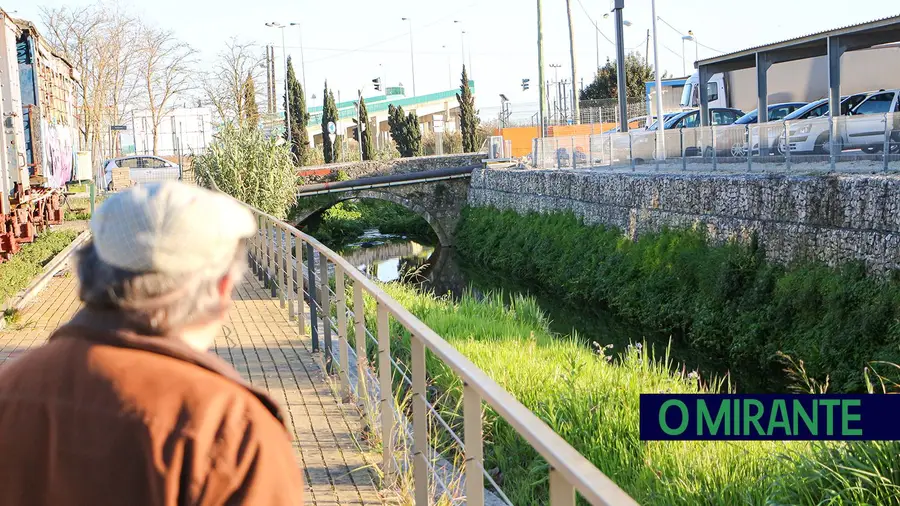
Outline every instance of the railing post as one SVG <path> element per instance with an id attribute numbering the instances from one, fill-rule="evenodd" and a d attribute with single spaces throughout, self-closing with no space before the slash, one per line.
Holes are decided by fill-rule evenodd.
<path id="1" fill-rule="evenodd" d="M 612 137 L 616 134 L 613 133 L 608 134 L 609 140 L 609 155 L 608 159 L 609 163 L 608 164 L 610 168 L 612 167 L 613 163 L 613 141 Z"/>
<path id="2" fill-rule="evenodd" d="M 890 131 L 888 119 L 888 113 L 884 113 L 884 120 L 885 124 L 884 129 L 883 157 L 883 170 L 887 172 L 889 165 L 890 137 Z"/>
<path id="3" fill-rule="evenodd" d="M 350 402 L 350 390 L 348 364 L 349 360 L 346 293 L 345 286 L 345 274 L 343 268 L 339 265 L 335 264 L 335 286 L 336 304 L 338 327 L 339 353 L 339 372 L 341 388 L 342 402 Z"/>
<path id="4" fill-rule="evenodd" d="M 332 339 L 330 313 L 331 311 L 331 302 L 329 288 L 328 259 L 325 256 L 320 254 L 319 266 L 320 274 L 320 291 L 319 295 L 322 314 L 323 340 L 326 373 L 330 375 L 334 373 Z"/>
<path id="5" fill-rule="evenodd" d="M 295 317 L 295 311 L 294 300 L 297 293 L 296 288 L 295 269 L 296 265 L 297 247 L 298 241 L 294 238 L 293 234 L 285 231 L 287 243 L 287 255 L 286 268 L 287 286 L 286 293 L 289 321 L 293 321 Z M 302 289 L 299 291 L 302 293 Z"/>
<path id="6" fill-rule="evenodd" d="M 300 336 L 306 335 L 305 315 L 304 306 L 306 299 L 304 295 L 303 255 L 304 243 L 300 237 L 296 235 L 295 240 L 296 266 L 297 298 L 297 311 L 298 331 Z"/>
<path id="7" fill-rule="evenodd" d="M 633 153 L 633 140 L 632 135 L 633 133 L 630 129 L 627 133 L 628 137 L 629 151 L 629 157 L 632 171 L 636 170 L 635 169 L 635 163 Z"/>
<path id="8" fill-rule="evenodd" d="M 746 150 L 747 158 L 747 165 L 748 171 L 752 171 L 752 148 L 751 141 L 752 143 L 751 132 L 751 125 L 749 124 L 745 126 L 746 129 L 744 138 L 746 139 L 747 151 Z"/>
<path id="9" fill-rule="evenodd" d="M 365 313 L 363 293 L 362 288 L 359 282 L 353 282 L 353 302 L 355 326 L 355 347 L 357 358 L 357 400 L 362 423 L 360 427 L 366 427 L 366 418 L 368 390 L 367 385 L 366 375 L 368 363 L 367 348 L 367 338 L 365 322 Z"/>
<path id="10" fill-rule="evenodd" d="M 715 126 L 711 125 L 710 128 L 711 132 L 712 146 L 712 160 L 713 170 L 717 170 L 717 141 L 716 130 Z"/>
<path id="11" fill-rule="evenodd" d="M 268 289 L 268 232 L 269 234 L 267 218 L 261 216 L 260 221 L 260 247 L 259 270 L 258 277 L 262 284 L 264 289 Z"/>
<path id="12" fill-rule="evenodd" d="M 550 506 L 575 506 L 575 491 L 573 486 L 567 482 L 564 476 L 551 466 L 549 479 L 550 483 Z"/>
<path id="13" fill-rule="evenodd" d="M 381 399 L 381 409 L 383 460 L 383 472 L 386 483 L 392 484 L 394 476 L 393 455 L 393 428 L 394 420 L 392 384 L 392 371 L 390 355 L 390 325 L 388 309 L 383 302 L 377 302 L 377 334 L 379 346 L 379 380 Z"/>
<path id="14" fill-rule="evenodd" d="M 784 141 L 782 144 L 784 147 L 784 152 L 785 162 L 787 170 L 790 170 L 792 161 L 791 157 L 790 142 L 790 128 L 788 119 L 783 121 L 784 135 Z M 778 140 L 776 140 L 776 144 L 775 148 L 776 152 L 778 148 Z"/>
<path id="15" fill-rule="evenodd" d="M 682 161 L 682 171 L 686 170 L 687 161 L 685 152 L 684 143 L 684 128 L 679 128 L 680 142 L 680 154 Z"/>
<path id="16" fill-rule="evenodd" d="M 829 124 L 829 152 L 830 170 L 833 171 L 835 170 L 836 158 L 836 152 L 837 144 L 835 140 L 837 132 L 837 125 L 832 114 L 829 114 L 828 118 Z"/>
<path id="17" fill-rule="evenodd" d="M 250 253 L 250 257 L 249 261 L 251 270 L 254 275 L 258 276 L 259 271 L 258 266 L 258 259 L 259 251 L 258 253 L 259 235 L 260 232 L 259 225 L 260 220 L 259 215 L 255 215 L 254 219 L 255 219 L 257 229 L 249 245 Z"/>
<path id="18" fill-rule="evenodd" d="M 271 252 L 270 257 L 270 272 L 269 277 L 271 293 L 270 294 L 274 299 L 278 294 L 279 286 L 278 284 L 279 272 L 277 260 L 277 240 L 275 236 L 275 233 L 277 229 L 274 222 L 271 222 L 269 226 L 270 233 L 269 238 L 269 247 Z"/>
<path id="19" fill-rule="evenodd" d="M 308 284 L 308 291 L 310 314 L 310 323 L 312 342 L 312 352 L 319 352 L 318 319 L 316 305 L 316 292 L 317 288 L 315 270 L 315 251 L 313 245 L 308 242 L 307 247 Z"/>
<path id="20" fill-rule="evenodd" d="M 572 167 L 573 169 L 577 169 L 577 156 L 576 149 L 575 136 L 572 136 L 571 139 L 572 162 Z"/>
<path id="21" fill-rule="evenodd" d="M 278 252 L 277 259 L 278 257 L 278 285 L 277 283 L 280 307 L 285 309 L 287 301 L 287 295 L 285 290 L 287 273 L 287 261 L 285 257 L 286 251 L 285 252 L 286 233 L 281 227 L 276 225 Z"/>
<path id="22" fill-rule="evenodd" d="M 466 506 L 484 506 L 484 480 L 482 472 L 483 458 L 482 403 L 481 395 L 471 386 L 465 383 L 463 393 L 463 402 L 465 457 L 466 495 Z"/>
<path id="23" fill-rule="evenodd" d="M 414 482 L 414 494 L 416 506 L 427 506 L 429 502 L 427 450 L 427 440 L 426 377 L 426 356 L 424 344 L 416 335 L 411 335 L 411 360 L 413 388 L 413 460 Z"/>

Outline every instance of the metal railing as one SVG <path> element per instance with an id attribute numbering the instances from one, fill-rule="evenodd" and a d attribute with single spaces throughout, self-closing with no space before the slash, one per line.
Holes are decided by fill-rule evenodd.
<path id="1" fill-rule="evenodd" d="M 495 485 L 484 468 L 483 437 L 483 404 L 487 404 L 549 463 L 549 503 L 555 506 L 576 504 L 576 493 L 593 505 L 634 505 L 638 504 L 526 407 L 351 264 L 313 238 L 284 222 L 252 207 L 260 231 L 249 243 L 252 269 L 287 310 L 290 320 L 296 319 L 301 336 L 307 333 L 304 304 L 309 308 L 309 328 L 314 352 L 323 352 L 327 374 L 338 376 L 342 401 L 353 402 L 352 391 L 364 396 L 370 389 L 366 378 L 377 378 L 378 403 L 357 402 L 371 418 L 378 420 L 383 451 L 381 469 L 389 483 L 400 470 L 395 453 L 395 436 L 402 437 L 403 414 L 394 406 L 394 368 L 400 372 L 412 393 L 412 477 L 414 503 L 423 506 L 433 502 L 428 482 L 430 471 L 434 481 L 443 481 L 429 462 L 430 449 L 427 417 L 438 413 L 427 398 L 426 350 L 454 372 L 462 382 L 462 416 L 463 436 L 461 440 L 451 431 L 464 455 L 465 495 L 467 505 L 485 505 L 485 479 Z M 410 333 L 409 372 L 402 368 L 391 355 L 391 319 Z M 369 332 L 363 309 L 365 297 L 372 297 L 376 306 L 375 333 Z M 376 374 L 372 374 L 366 348 L 367 334 L 377 341 Z M 349 331 L 352 317 L 354 350 L 350 350 Z M 351 291 L 353 312 L 348 306 L 347 294 Z M 357 363 L 351 376 L 351 352 Z M 352 375 L 357 385 L 350 385 Z M 445 428 L 450 427 L 438 417 Z"/>
<path id="2" fill-rule="evenodd" d="M 671 129 L 662 131 L 632 130 L 628 132 L 534 139 L 531 156 L 533 166 L 540 168 L 636 167 L 643 165 L 683 169 L 748 171 L 773 169 L 846 171 L 900 170 L 900 113 L 878 114 L 815 118 L 744 125 L 732 125 Z M 657 146 L 658 135 L 665 135 L 665 155 L 661 155 Z"/>

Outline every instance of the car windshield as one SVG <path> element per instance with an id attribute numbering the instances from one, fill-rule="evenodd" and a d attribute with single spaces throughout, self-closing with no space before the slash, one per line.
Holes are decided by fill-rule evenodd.
<path id="1" fill-rule="evenodd" d="M 668 113 L 663 115 L 664 120 L 667 127 L 668 127 L 668 123 L 671 117 L 681 114 L 682 113 Z M 647 130 L 652 131 L 653 131 L 657 130 L 658 126 L 658 121 L 654 121 L 648 128 L 647 126 Z"/>
<path id="2" fill-rule="evenodd" d="M 745 124 L 756 123 L 758 115 L 757 114 L 757 110 L 753 110 L 736 120 L 734 124 Z"/>
<path id="3" fill-rule="evenodd" d="M 690 83 L 686 83 L 684 87 L 680 105 L 683 107 L 691 107 L 691 97 L 693 85 Z"/>
<path id="4" fill-rule="evenodd" d="M 818 114 L 815 116 L 820 116 L 826 114 L 828 110 L 827 103 L 828 105 L 828 99 L 822 99 L 817 101 L 810 103 L 798 109 L 784 117 L 785 120 L 790 120 L 804 117 L 808 112 L 824 104 L 825 108 L 822 114 Z"/>

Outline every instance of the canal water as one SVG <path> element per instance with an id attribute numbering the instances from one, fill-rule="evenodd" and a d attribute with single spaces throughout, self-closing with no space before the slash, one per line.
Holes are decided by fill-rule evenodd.
<path id="1" fill-rule="evenodd" d="M 376 228 L 367 231 L 354 242 L 337 251 L 352 264 L 372 278 L 385 282 L 403 282 L 440 295 L 449 293 L 456 299 L 468 290 L 476 297 L 483 297 L 487 292 L 500 290 L 507 296 L 528 295 L 534 298 L 549 318 L 551 331 L 562 336 L 576 335 L 588 345 L 595 342 L 601 345 L 613 345 L 612 351 L 624 351 L 628 345 L 639 343 L 652 349 L 659 360 L 668 352 L 671 362 L 686 374 L 696 371 L 705 379 L 724 376 L 728 371 L 720 362 L 698 355 L 697 351 L 686 346 L 676 337 L 652 331 L 618 317 L 602 307 L 575 307 L 555 296 L 505 278 L 492 271 L 460 263 L 453 249 L 441 249 L 429 244 L 422 244 L 400 236 L 380 234 Z M 764 386 L 749 376 L 738 378 L 732 373 L 732 384 L 737 383 L 738 390 L 756 392 L 767 390 Z"/>

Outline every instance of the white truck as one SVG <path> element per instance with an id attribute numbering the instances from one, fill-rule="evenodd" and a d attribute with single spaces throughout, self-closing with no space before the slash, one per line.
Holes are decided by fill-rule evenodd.
<path id="1" fill-rule="evenodd" d="M 888 44 L 869 49 L 846 52 L 841 60 L 841 94 L 845 95 L 900 87 L 900 44 Z M 769 104 L 788 102 L 810 102 L 828 96 L 828 69 L 826 56 L 773 64 L 767 73 Z M 756 68 L 751 68 L 715 74 L 707 84 L 709 107 L 734 108 L 748 112 L 757 109 Z M 684 85 L 680 106 L 686 109 L 699 107 L 699 72 L 694 72 Z"/>

